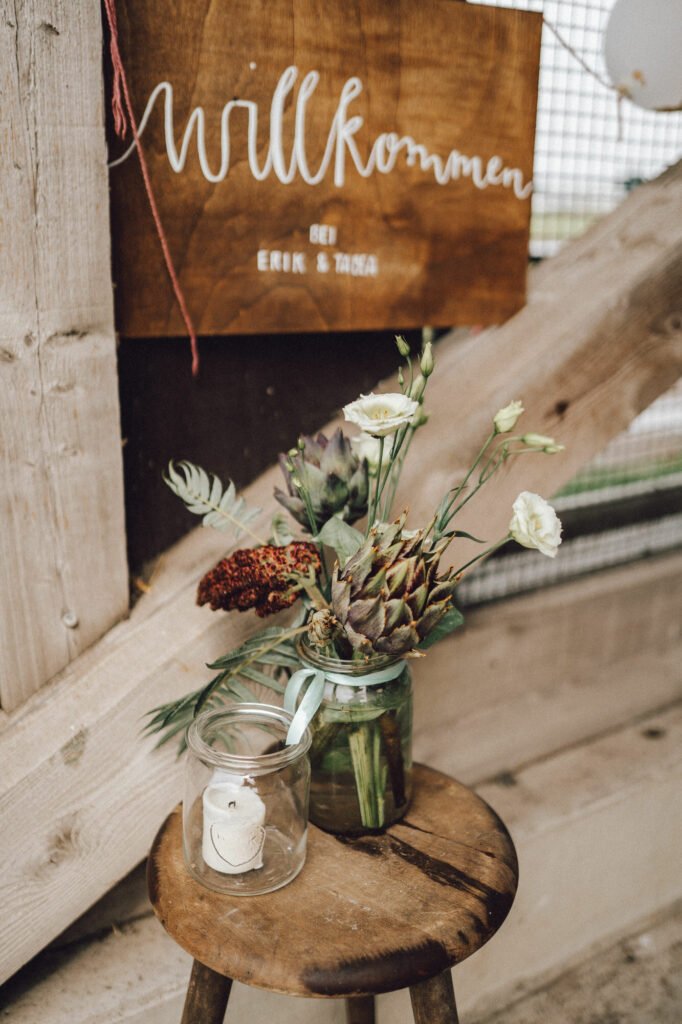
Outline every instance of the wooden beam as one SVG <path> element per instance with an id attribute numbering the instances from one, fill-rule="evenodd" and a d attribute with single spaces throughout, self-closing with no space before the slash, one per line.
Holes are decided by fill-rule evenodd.
<path id="1" fill-rule="evenodd" d="M 682 706 L 678 704 L 665 711 L 526 767 L 511 787 L 503 782 L 478 788 L 479 794 L 499 812 L 514 837 L 526 883 L 521 882 L 515 905 L 497 939 L 459 967 L 456 976 L 463 1009 L 475 1004 L 497 1004 L 523 993 L 528 977 L 552 976 L 579 960 L 589 946 L 628 933 L 642 918 L 659 912 L 682 896 L 679 860 L 682 849 Z"/>
<path id="2" fill-rule="evenodd" d="M 5 925 L 0 943 L 0 959 L 7 974 L 16 969 L 142 859 L 159 822 L 181 794 L 180 771 L 171 750 L 156 754 L 138 736 L 142 714 L 151 706 L 193 688 L 208 677 L 202 665 L 239 642 L 260 624 L 248 616 L 220 616 L 194 606 L 197 575 L 224 553 L 224 536 L 200 529 L 163 559 L 151 593 L 142 598 L 128 621 L 116 627 L 10 718 L 0 735 L 0 855 L 6 867 L 0 885 Z M 675 319 L 679 301 L 676 273 L 682 237 L 682 171 L 680 167 L 657 182 L 637 190 L 590 238 L 572 244 L 538 276 L 532 307 L 504 327 L 463 345 L 454 336 L 439 346 L 440 370 L 428 401 L 432 414 L 430 441 L 416 450 L 417 471 L 411 470 L 407 483 L 419 512 L 431 507 L 479 442 L 495 410 L 513 397 L 522 397 L 532 412 L 526 419 L 534 429 L 555 430 L 563 415 L 567 440 L 576 435 L 566 457 L 539 457 L 520 462 L 502 481 L 512 494 L 525 486 L 550 494 L 679 374 L 681 321 Z M 457 635 L 448 644 L 447 674 L 455 663 L 466 678 L 481 672 L 482 652 L 473 649 L 468 667 L 457 658 Z M 508 506 L 488 498 L 479 519 L 489 533 L 508 520 Z M 274 469 L 248 490 L 251 500 L 270 509 Z M 675 611 L 650 595 L 640 610 L 646 620 L 650 606 L 671 617 Z M 619 576 L 619 587 L 602 606 L 615 617 L 624 585 Z M 510 632 L 502 664 L 513 661 L 517 638 Z M 457 699 L 442 709 L 442 721 L 457 721 Z M 614 702 L 606 700 L 601 725 Z M 590 628 L 601 629 L 599 616 Z"/>
<path id="3" fill-rule="evenodd" d="M 524 457 L 490 483 L 482 501 L 473 500 L 460 517 L 461 528 L 492 541 L 505 534 L 515 496 L 523 489 L 551 496 L 659 395 L 675 383 L 682 372 L 682 161 L 656 180 L 635 190 L 614 212 L 530 273 L 529 304 L 503 326 L 465 340 L 439 346 L 437 371 L 428 390 L 426 406 L 433 411 L 433 426 L 418 433 L 405 470 L 399 497 L 410 506 L 413 525 L 429 518 L 435 496 L 445 492 L 467 467 L 490 428 L 490 415 L 513 399 L 522 399 L 527 410 L 517 427 L 554 436 L 567 447 L 561 455 Z M 474 551 L 464 542 L 457 551 L 457 564 L 463 564 Z"/>
<path id="4" fill-rule="evenodd" d="M 454 969 L 454 982 L 465 1021 L 482 1020 L 487 1013 L 501 1008 L 594 952 L 594 946 L 612 945 L 620 936 L 629 935 L 667 907 L 682 892 L 679 869 L 682 815 L 682 709 L 678 706 L 527 766 L 511 784 L 506 778 L 479 790 L 511 826 L 521 865 L 520 886 L 512 912 L 499 933 L 485 948 Z M 179 1020 L 192 961 L 170 938 L 156 919 L 146 918 L 114 928 L 109 935 L 41 955 L 3 989 L 3 1006 L 13 1024 L 44 1024 L 47 1006 L 50 1024 L 101 1024 L 102 1020 L 138 1024 L 164 1024 Z M 338 1001 L 288 997 L 234 983 L 227 1021 L 247 1021 L 251 1024 L 340 1024 L 344 1012 Z M 414 1024 L 407 990 L 378 996 L 378 1019 L 396 1024 Z M 544 1004 L 544 1014 L 525 1016 L 516 1007 L 511 1020 L 552 1022 L 618 1019 L 612 1016 L 573 1015 L 568 1004 Z M 652 1022 L 664 1017 L 643 1015 L 639 1001 L 636 1016 L 622 1019 Z M 641 953 L 650 960 L 662 950 L 650 942 Z M 621 949 L 619 959 L 639 977 L 644 963 L 624 963 Z"/>
<path id="5" fill-rule="evenodd" d="M 0 902 L 4 909 L 4 927 L 0 936 L 1 977 L 9 976 L 144 857 L 160 821 L 182 795 L 182 766 L 173 749 L 155 750 L 138 736 L 143 714 L 151 706 L 198 685 L 206 676 L 202 664 L 233 646 L 244 627 L 241 618 L 214 615 L 194 605 L 194 580 L 179 597 L 146 616 L 135 609 L 129 622 L 121 624 L 11 718 L 12 725 L 0 732 L 0 762 L 4 765 L 0 798 L 0 858 L 5 866 L 0 883 Z M 492 666 L 478 645 L 453 639 L 438 650 L 438 659 L 419 681 L 416 747 L 421 756 L 427 743 L 432 762 L 470 777 L 505 770 L 525 759 L 527 742 L 533 756 L 623 722 L 621 704 L 631 714 L 672 700 L 680 691 L 680 642 L 676 604 L 668 598 L 682 583 L 682 555 L 671 563 L 661 558 L 636 568 L 605 574 L 603 588 L 586 603 L 593 614 L 583 614 L 578 582 L 553 590 L 570 592 L 560 609 L 557 596 L 548 618 L 526 596 L 508 604 L 519 612 L 500 619 L 500 604 L 475 612 L 478 637 L 489 638 L 500 625 Z M 542 658 L 536 663 L 527 692 L 523 687 L 523 670 L 531 670 L 535 644 L 548 656 L 566 649 L 569 635 L 594 654 L 589 679 L 605 673 L 605 684 L 586 690 L 580 661 L 575 676 L 558 672 L 542 676 Z M 633 625 L 634 608 L 640 620 L 641 657 L 648 660 L 646 675 L 659 680 L 649 691 L 641 685 L 641 671 L 625 672 L 630 660 L 618 660 L 618 636 L 624 646 Z M 492 731 L 480 752 L 481 728 L 460 728 L 461 713 L 472 724 L 476 687 L 482 692 L 477 709 Z M 607 609 L 612 626 L 607 645 L 599 646 L 603 623 L 594 608 Z M 432 740 L 425 703 L 439 710 L 439 727 Z M 512 669 L 520 645 L 519 672 Z M 492 712 L 502 705 L 502 719 Z M 552 714 L 553 700 L 560 712 Z"/>
<path id="6" fill-rule="evenodd" d="M 649 710 L 682 699 L 682 623 L 674 610 L 682 607 L 682 554 L 677 553 L 614 569 L 513 599 L 478 608 L 467 615 L 466 627 L 451 643 L 437 645 L 426 659 L 415 663 L 415 757 L 472 784 L 514 770 L 519 764 L 539 758 L 601 732 L 621 726 Z"/>
<path id="7" fill-rule="evenodd" d="M 127 609 L 127 575 L 123 510 L 121 453 L 111 279 L 107 180 L 102 87 L 102 39 L 99 3 L 55 4 L 34 0 L 8 8 L 0 23 L 0 89 L 3 99 L 0 127 L 0 214 L 3 238 L 0 255 L 3 294 L 0 306 L 0 435 L 2 439 L 0 469 L 0 704 L 11 711 L 105 632 Z"/>

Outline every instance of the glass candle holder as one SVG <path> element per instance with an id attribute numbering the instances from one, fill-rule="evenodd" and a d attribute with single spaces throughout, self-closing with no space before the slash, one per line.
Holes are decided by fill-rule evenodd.
<path id="1" fill-rule="evenodd" d="M 188 752 L 183 810 L 183 839 L 185 864 L 192 875 L 207 888 L 234 895 L 256 895 L 274 891 L 294 879 L 305 861 L 310 773 L 308 752 L 312 738 L 308 729 L 297 744 L 284 745 L 292 716 L 281 708 L 263 704 L 243 703 L 200 714 L 189 727 L 187 735 Z"/>

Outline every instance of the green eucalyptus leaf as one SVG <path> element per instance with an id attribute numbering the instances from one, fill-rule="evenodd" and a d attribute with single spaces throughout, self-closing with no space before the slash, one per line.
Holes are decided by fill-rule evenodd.
<path id="1" fill-rule="evenodd" d="M 316 537 L 316 541 L 332 548 L 336 551 L 341 567 L 357 552 L 364 542 L 364 535 L 338 517 L 334 516 L 324 524 Z"/>
<path id="2" fill-rule="evenodd" d="M 148 713 L 144 731 L 148 734 L 160 733 L 159 746 L 181 732 L 183 736 L 180 746 L 180 753 L 185 748 L 184 731 L 200 710 L 219 708 L 227 701 L 257 701 L 258 697 L 249 683 L 268 688 L 273 693 L 282 694 L 285 688 L 283 682 L 271 676 L 272 667 L 291 671 L 299 665 L 291 629 L 296 627 L 267 627 L 248 639 L 236 649 L 217 659 L 207 667 L 219 671 L 205 686 L 173 702 L 154 708 Z"/>

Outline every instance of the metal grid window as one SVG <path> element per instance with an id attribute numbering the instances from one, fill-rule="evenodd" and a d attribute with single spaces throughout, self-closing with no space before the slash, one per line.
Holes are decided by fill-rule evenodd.
<path id="1" fill-rule="evenodd" d="M 532 257 L 551 256 L 564 241 L 580 234 L 597 218 L 613 209 L 635 183 L 655 177 L 679 158 L 682 145 L 682 113 L 659 113 L 646 111 L 624 100 L 621 106 L 622 132 L 620 140 L 617 96 L 586 72 L 545 25 L 543 29 L 539 87 L 530 252 Z M 476 0 L 483 4 L 541 12 L 580 56 L 602 79 L 609 79 L 602 54 L 603 35 L 614 0 Z"/>
<path id="2" fill-rule="evenodd" d="M 552 501 L 568 527 L 566 539 L 553 562 L 514 546 L 488 561 L 459 586 L 458 596 L 468 606 L 548 585 L 585 573 L 682 546 L 682 381 L 637 418 Z M 614 209 L 632 187 L 659 174 L 679 158 L 682 147 L 682 113 L 651 113 L 623 100 L 619 112 L 616 94 L 587 73 L 545 24 L 542 37 L 530 251 L 532 258 L 552 256 L 564 242 L 583 233 L 594 220 Z M 602 52 L 603 35 L 614 0 L 477 0 L 486 4 L 541 12 L 566 41 L 601 78 L 608 79 Z"/>

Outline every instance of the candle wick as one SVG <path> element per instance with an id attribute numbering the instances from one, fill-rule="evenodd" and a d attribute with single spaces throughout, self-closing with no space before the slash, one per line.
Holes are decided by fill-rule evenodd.
<path id="1" fill-rule="evenodd" d="M 229 801 L 228 806 L 229 809 L 236 808 L 237 805 L 235 800 L 231 800 L 233 801 Z"/>

